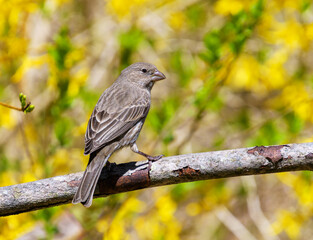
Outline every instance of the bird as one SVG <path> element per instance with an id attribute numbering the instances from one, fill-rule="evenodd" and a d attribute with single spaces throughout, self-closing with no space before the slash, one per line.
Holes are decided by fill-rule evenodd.
<path id="1" fill-rule="evenodd" d="M 100 97 L 90 117 L 85 135 L 85 145 L 84 154 L 89 156 L 89 161 L 83 175 L 76 193 L 73 198 L 72 204 L 82 203 L 86 208 L 91 206 L 95 189 L 103 167 L 107 164 L 109 159 L 113 153 L 124 147 L 129 147 L 132 151 L 145 157 L 150 161 L 156 161 L 162 158 L 164 155 L 153 156 L 146 154 L 138 149 L 136 142 L 150 109 L 151 99 L 151 90 L 156 82 L 164 79 L 167 77 L 152 64 L 141 62 L 137 62 L 122 70 L 120 75 L 111 86 L 104 91 Z"/>

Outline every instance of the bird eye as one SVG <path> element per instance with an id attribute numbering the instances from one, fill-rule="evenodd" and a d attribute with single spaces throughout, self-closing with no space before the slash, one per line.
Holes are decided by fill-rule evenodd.
<path id="1" fill-rule="evenodd" d="M 147 69 L 143 68 L 141 71 L 144 73 L 148 72 L 147 71 Z"/>

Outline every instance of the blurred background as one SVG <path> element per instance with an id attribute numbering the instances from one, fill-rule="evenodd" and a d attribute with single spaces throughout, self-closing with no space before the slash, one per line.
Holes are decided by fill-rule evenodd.
<path id="1" fill-rule="evenodd" d="M 0 101 L 16 106 L 20 105 L 18 95 L 22 91 L 35 106 L 33 113 L 25 114 L 0 106 L 0 186 L 11 185 L 85 170 L 88 157 L 83 155 L 85 129 L 91 113 L 100 95 L 117 77 L 122 69 L 132 63 L 140 61 L 153 63 L 167 76 L 166 80 L 157 83 L 152 92 L 152 107 L 137 143 L 141 150 L 148 153 L 170 155 L 275 144 L 298 143 L 312 141 L 313 119 L 313 3 L 309 0 L 274 0 L 270 1 L 226 0 L 136 0 L 132 1 L 76 0 L 0 0 Z M 0 219 L 0 239 L 237 239 L 310 239 L 313 234 L 313 176 L 311 172 L 296 172 L 195 182 L 125 193 L 95 200 L 91 209 L 69 204 Z M 125 148 L 109 159 L 117 163 L 145 159 Z"/>

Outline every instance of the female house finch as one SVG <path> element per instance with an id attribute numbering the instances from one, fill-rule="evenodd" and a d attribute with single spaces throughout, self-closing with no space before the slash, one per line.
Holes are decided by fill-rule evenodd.
<path id="1" fill-rule="evenodd" d="M 89 120 L 85 136 L 85 154 L 90 154 L 89 162 L 84 173 L 77 191 L 72 201 L 74 204 L 81 203 L 86 207 L 91 206 L 96 185 L 103 167 L 105 166 L 110 156 L 116 151 L 126 146 L 130 146 L 131 150 L 146 157 L 149 160 L 159 160 L 163 155 L 155 156 L 151 156 L 138 150 L 136 142 L 150 108 L 151 98 L 151 90 L 155 82 L 167 78 L 154 65 L 146 63 L 135 63 L 124 69 L 121 74 L 111 86 L 103 92 L 96 105 Z"/>

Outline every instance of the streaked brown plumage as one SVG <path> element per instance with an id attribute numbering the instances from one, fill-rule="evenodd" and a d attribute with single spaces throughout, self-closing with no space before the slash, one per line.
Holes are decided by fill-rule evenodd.
<path id="1" fill-rule="evenodd" d="M 104 167 L 112 153 L 126 146 L 130 146 L 133 151 L 146 157 L 150 160 L 156 160 L 161 159 L 162 155 L 154 157 L 139 151 L 136 142 L 150 108 L 151 98 L 151 90 L 155 82 L 160 80 L 165 79 L 165 75 L 157 70 L 154 65 L 146 63 L 135 63 L 124 69 L 116 81 L 107 89 L 102 94 L 97 103 L 89 120 L 85 136 L 85 154 L 90 154 L 89 162 L 77 191 L 72 201 L 74 204 L 81 203 L 87 207 L 91 206 L 96 185 L 103 167 Z"/>

